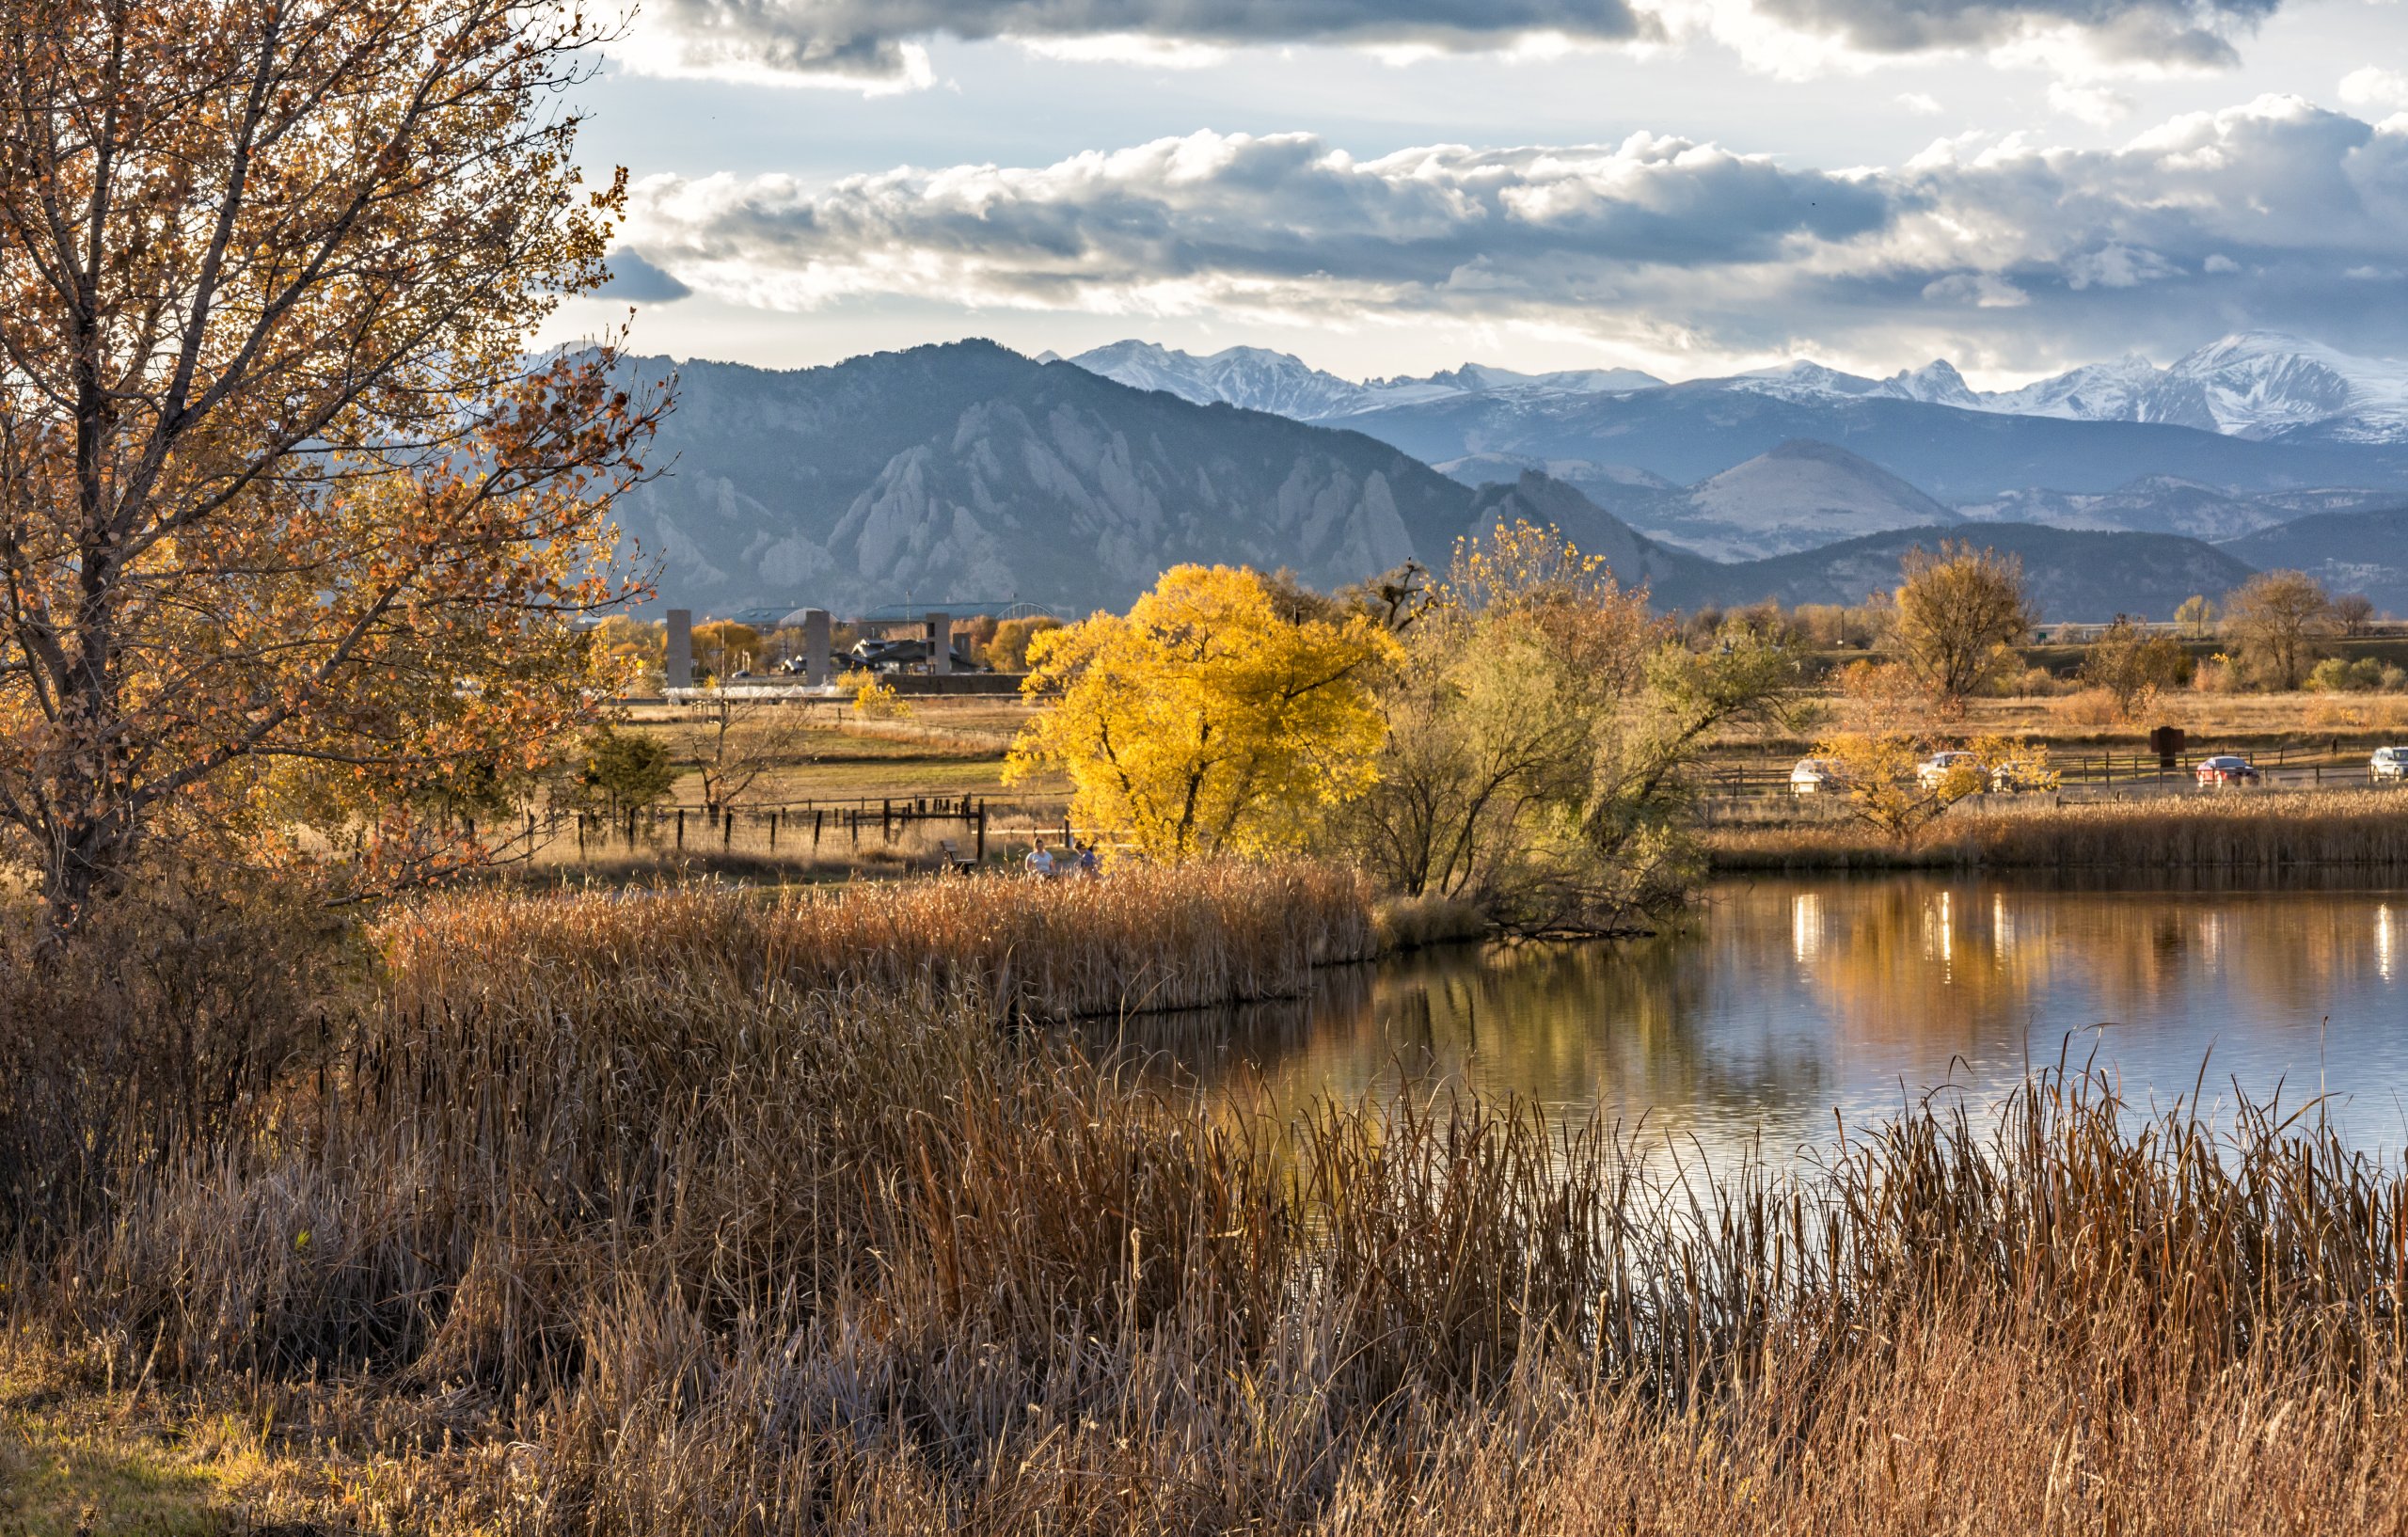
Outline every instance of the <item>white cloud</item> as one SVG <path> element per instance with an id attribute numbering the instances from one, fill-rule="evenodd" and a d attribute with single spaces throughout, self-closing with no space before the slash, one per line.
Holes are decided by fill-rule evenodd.
<path id="1" fill-rule="evenodd" d="M 2408 73 L 2366 65 L 2340 79 L 2338 89 L 2340 100 L 2347 105 L 2364 108 L 2388 107 L 2408 108 Z"/>
<path id="2" fill-rule="evenodd" d="M 2048 91 L 2048 99 L 2052 110 L 2101 128 L 2111 126 L 2129 115 L 2135 103 L 2128 97 L 2103 87 L 2076 85 L 2060 81 L 2052 83 Z"/>
<path id="3" fill-rule="evenodd" d="M 1941 104 L 1935 97 L 1924 92 L 1905 92 L 1896 97 L 1897 104 L 1909 111 L 1920 115 L 1939 115 L 1943 109 Z"/>
<path id="4" fill-rule="evenodd" d="M 2014 138 L 1945 138 L 1896 168 L 1828 173 L 1685 138 L 1637 134 L 1619 144 L 1481 150 L 1441 144 L 1362 161 L 1312 135 L 1191 135 L 1024 167 L 975 165 L 886 171 L 813 188 L 784 177 L 648 178 L 634 188 L 626 240 L 643 259 L 710 299 L 776 309 L 816 310 L 878 300 L 1094 314 L 1203 316 L 1240 325 L 1300 320 L 1325 326 L 1432 324 L 1549 327 L 1610 345 L 1640 332 L 1690 338 L 1699 354 L 1786 350 L 1815 335 L 1861 355 L 1893 333 L 2001 361 L 2119 347 L 2178 350 L 2199 340 L 2203 274 L 2214 275 L 2217 325 L 2261 325 L 2408 343 L 2408 293 L 2378 297 L 2363 285 L 2399 285 L 2398 252 L 2408 247 L 2408 116 L 2377 126 L 2288 96 L 2161 122 L 2117 149 L 2078 151 Z"/>

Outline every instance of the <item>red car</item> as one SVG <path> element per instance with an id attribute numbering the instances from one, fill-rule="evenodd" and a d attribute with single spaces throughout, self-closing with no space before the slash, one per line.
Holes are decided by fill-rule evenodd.
<path id="1" fill-rule="evenodd" d="M 2235 755 L 2218 755 L 2205 760 L 2198 765 L 2195 772 L 2197 784 L 2203 787 L 2235 784 L 2257 784 L 2261 778 L 2259 770 L 2244 758 Z"/>

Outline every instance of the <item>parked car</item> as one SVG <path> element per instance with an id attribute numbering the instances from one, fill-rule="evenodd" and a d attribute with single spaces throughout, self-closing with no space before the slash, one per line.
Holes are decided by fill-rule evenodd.
<path id="1" fill-rule="evenodd" d="M 1920 785 L 1926 790 L 1935 788 L 1948 776 L 1961 766 L 1979 766 L 1977 754 L 1968 751 L 1953 750 L 1936 753 L 1917 768 L 1917 779 Z"/>
<path id="2" fill-rule="evenodd" d="M 2408 781 L 2408 745 L 2395 745 L 2377 749 L 2370 759 L 2370 775 L 2376 781 Z"/>
<path id="3" fill-rule="evenodd" d="M 2203 787 L 2238 784 L 2256 784 L 2261 777 L 2259 769 L 2244 758 L 2237 755 L 2225 754 L 2208 758 L 2198 765 L 2195 771 L 2196 783 Z"/>
<path id="4" fill-rule="evenodd" d="M 1834 760 L 1809 758 L 1798 761 L 1793 769 L 1790 783 L 1793 793 L 1798 795 L 1838 792 L 1846 788 L 1846 780 L 1841 765 Z"/>

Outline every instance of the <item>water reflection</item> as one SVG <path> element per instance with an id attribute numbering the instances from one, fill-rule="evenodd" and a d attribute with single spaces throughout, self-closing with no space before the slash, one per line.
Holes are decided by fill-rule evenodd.
<path id="1" fill-rule="evenodd" d="M 2229 1101 L 2234 1081 L 2260 1099 L 2283 1085 L 2287 1101 L 2330 1087 L 2346 1134 L 2370 1149 L 2408 1145 L 2408 969 L 2400 955 L 2408 900 L 2401 893 L 2338 890 L 2115 890 L 1935 877 L 1870 880 L 1763 880 L 1718 887 L 1693 930 L 1630 944 L 1465 949 L 1329 974 L 1314 999 L 1227 1016 L 1154 1022 L 1130 1043 L 1163 1053 L 1213 1086 L 1256 1085 L 1283 1110 L 1323 1092 L 1357 1099 L 1456 1085 L 1539 1101 L 1557 1114 L 1603 1116 L 1699 1140 L 1711 1154 L 1760 1134 L 1771 1148 L 1823 1140 L 1837 1111 L 1854 1120 L 1882 1117 L 1933 1085 L 1958 1085 L 1985 1105 L 2036 1061 L 2093 1054 L 2141 1102 L 2189 1095 L 2206 1059 L 2210 1098 Z"/>

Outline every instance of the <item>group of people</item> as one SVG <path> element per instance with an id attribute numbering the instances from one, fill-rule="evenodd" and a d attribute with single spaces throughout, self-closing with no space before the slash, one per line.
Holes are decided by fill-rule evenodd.
<path id="1" fill-rule="evenodd" d="M 1025 859 L 1026 871 L 1031 877 L 1051 879 L 1069 877 L 1095 878 L 1101 875 L 1101 864 L 1092 839 L 1085 843 L 1070 838 L 1059 854 L 1049 848 L 1041 837 Z"/>

